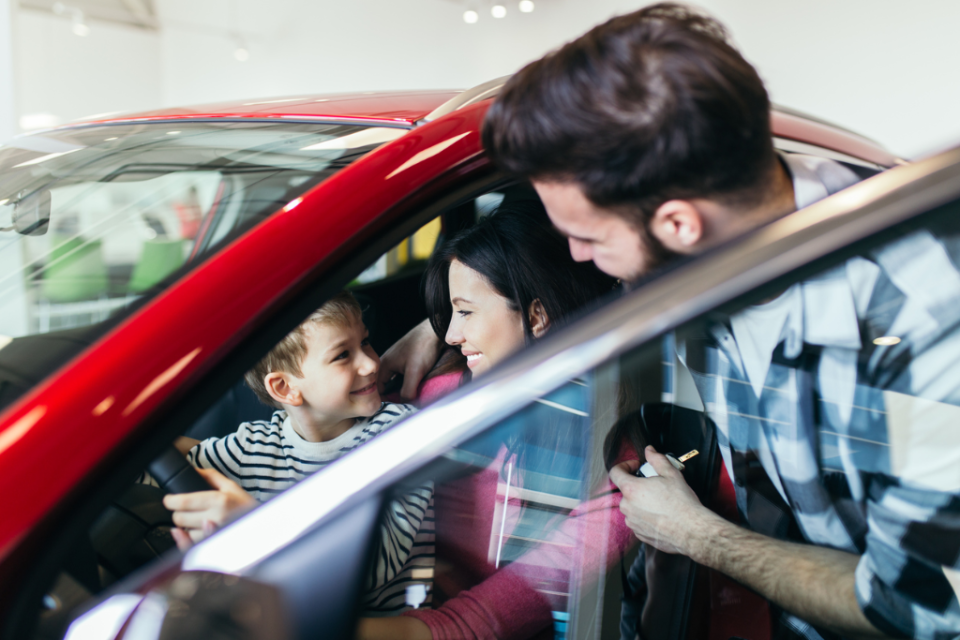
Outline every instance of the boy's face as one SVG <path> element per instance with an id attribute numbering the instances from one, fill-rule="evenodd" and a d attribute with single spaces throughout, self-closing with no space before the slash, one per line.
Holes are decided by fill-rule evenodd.
<path id="1" fill-rule="evenodd" d="M 303 402 L 302 406 L 317 424 L 330 424 L 350 418 L 371 416 L 379 409 L 381 401 L 376 382 L 380 361 L 368 340 L 368 330 L 358 318 L 345 325 L 322 323 L 308 323 L 304 329 L 307 351 L 301 365 L 302 377 L 290 376 L 291 385 L 300 392 Z"/>

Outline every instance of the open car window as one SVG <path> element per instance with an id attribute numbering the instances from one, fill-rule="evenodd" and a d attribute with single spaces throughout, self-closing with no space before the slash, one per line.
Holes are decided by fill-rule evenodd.
<path id="1" fill-rule="evenodd" d="M 42 633 L 56 636 L 92 596 L 110 589 L 138 570 L 146 568 L 174 550 L 171 514 L 161 506 L 163 494 L 154 477 L 142 474 L 132 486 L 117 487 L 110 505 L 96 517 L 84 536 L 73 544 L 81 551 L 73 555 L 79 558 L 63 567 L 55 583 L 50 587 L 40 622 Z M 362 308 L 362 318 L 370 333 L 370 341 L 380 353 L 426 316 L 420 283 L 429 257 L 440 243 L 489 213 L 504 196 L 495 191 L 459 202 L 408 235 L 395 240 L 396 244 L 347 285 Z M 275 450 L 260 451 L 248 460 L 249 437 L 262 444 L 274 421 L 282 422 L 283 417 L 277 418 L 278 407 L 266 403 L 255 394 L 239 373 L 227 391 L 212 401 L 208 409 L 192 424 L 180 426 L 176 434 L 208 443 L 239 434 L 240 425 L 247 425 L 240 439 L 231 439 L 222 447 L 206 447 L 202 456 L 190 458 L 202 466 L 228 472 L 237 470 L 237 465 L 253 464 L 259 471 L 241 485 L 262 501 L 279 493 L 319 467 L 300 460 L 290 461 L 302 473 L 288 482 L 269 483 L 268 490 L 258 491 L 258 483 L 271 456 L 285 456 L 289 450 L 279 443 Z"/>

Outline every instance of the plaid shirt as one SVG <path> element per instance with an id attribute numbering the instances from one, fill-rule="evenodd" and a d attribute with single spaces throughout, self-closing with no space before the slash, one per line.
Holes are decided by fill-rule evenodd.
<path id="1" fill-rule="evenodd" d="M 776 506 L 786 502 L 806 541 L 861 555 L 855 577 L 857 599 L 866 617 L 888 635 L 932 639 L 960 637 L 960 372 L 960 237 L 921 229 L 818 276 L 794 285 L 772 302 L 746 309 L 735 316 L 712 316 L 697 335 L 677 335 L 677 355 L 693 377 L 706 411 L 717 424 L 721 453 L 736 488 L 738 508 L 750 527 L 768 535 L 786 537 L 788 520 Z M 787 156 L 800 206 L 806 197 L 824 196 L 844 186 L 843 167 L 827 161 Z M 802 637 L 822 638 L 814 628 L 788 614 L 783 621 Z M 754 480 L 761 467 L 773 490 L 765 494 Z M 797 188 L 797 181 L 825 177 L 819 190 L 811 183 Z"/>

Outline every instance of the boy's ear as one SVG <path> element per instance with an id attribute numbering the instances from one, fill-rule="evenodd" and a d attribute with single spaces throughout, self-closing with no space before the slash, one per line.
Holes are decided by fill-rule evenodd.
<path id="1" fill-rule="evenodd" d="M 535 338 L 541 338 L 548 331 L 550 324 L 550 320 L 540 300 L 536 299 L 530 305 L 528 312 L 528 321 L 532 332 Z"/>
<path id="2" fill-rule="evenodd" d="M 284 372 L 270 372 L 264 378 L 264 385 L 269 395 L 277 402 L 284 405 L 299 406 L 303 401 L 301 392 L 289 383 L 288 375 Z"/>

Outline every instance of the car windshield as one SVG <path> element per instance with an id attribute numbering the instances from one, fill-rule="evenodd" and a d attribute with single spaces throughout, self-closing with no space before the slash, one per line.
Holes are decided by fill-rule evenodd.
<path id="1" fill-rule="evenodd" d="M 280 122 L 168 121 L 82 126 L 19 137 L 0 148 L 0 408 L 10 403 L 126 315 L 135 304 L 159 292 L 211 255 L 218 247 L 376 147 L 404 134 L 404 129 L 340 124 Z"/>

